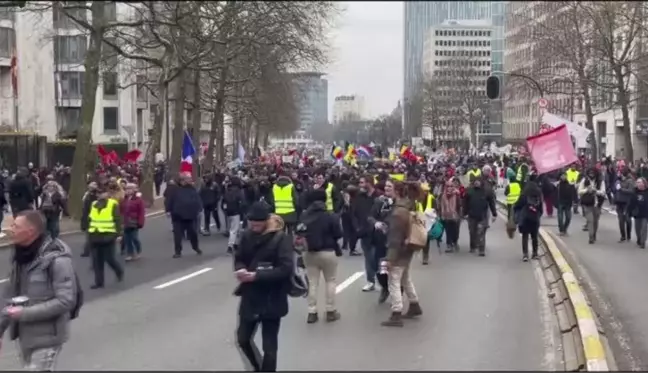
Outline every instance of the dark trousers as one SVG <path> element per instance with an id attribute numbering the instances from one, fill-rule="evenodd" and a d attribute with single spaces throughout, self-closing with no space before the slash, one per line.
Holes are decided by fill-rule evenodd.
<path id="1" fill-rule="evenodd" d="M 571 222 L 572 216 L 572 206 L 559 205 L 557 209 L 558 218 L 558 222 L 559 232 L 566 233 L 568 229 Z"/>
<path id="2" fill-rule="evenodd" d="M 356 248 L 358 239 L 356 230 L 352 223 L 351 219 L 347 214 L 343 214 L 341 219 L 343 235 L 343 239 L 342 248 L 345 249 L 349 249 L 353 252 Z"/>
<path id="3" fill-rule="evenodd" d="M 159 197 L 160 196 L 161 186 L 162 181 L 155 180 L 154 183 L 155 195 Z"/>
<path id="4" fill-rule="evenodd" d="M 278 337 L 280 329 L 280 319 L 266 319 L 244 320 L 239 318 L 239 324 L 237 330 L 237 342 L 247 370 L 252 371 L 275 372 L 277 367 L 278 343 Z M 261 324 L 263 356 L 259 351 L 254 339 L 259 324 Z"/>
<path id="5" fill-rule="evenodd" d="M 468 221 L 470 248 L 470 252 L 478 251 L 481 253 L 485 253 L 485 240 L 487 221 L 484 219 L 477 219 L 469 218 Z"/>
<path id="6" fill-rule="evenodd" d="M 96 286 L 104 286 L 104 274 L 105 264 L 107 264 L 114 272 L 118 279 L 123 278 L 124 271 L 121 265 L 116 259 L 115 246 L 115 241 L 111 241 L 109 242 L 91 243 L 91 253 Z"/>
<path id="7" fill-rule="evenodd" d="M 458 243 L 459 235 L 459 220 L 443 220 L 444 227 L 446 239 L 446 246 L 454 246 Z"/>
<path id="8" fill-rule="evenodd" d="M 363 252 L 365 264 L 365 268 L 366 278 L 368 283 L 375 283 L 376 273 L 377 275 L 379 264 L 378 255 L 376 255 L 376 247 L 373 243 L 370 237 L 363 237 L 360 241 Z M 384 255 L 380 257 L 380 258 L 386 256 Z"/>
<path id="9" fill-rule="evenodd" d="M 621 239 L 626 240 L 631 240 L 632 232 L 632 219 L 630 215 L 626 204 L 617 204 L 616 208 L 618 224 Z"/>
<path id="10" fill-rule="evenodd" d="M 532 230 L 530 232 L 526 232 L 522 234 L 522 251 L 524 256 L 528 256 L 528 252 L 529 238 L 531 239 L 532 249 L 532 256 L 536 256 L 538 252 L 538 236 L 539 226 L 538 229 Z"/>
<path id="11" fill-rule="evenodd" d="M 544 202 L 546 213 L 549 216 L 553 216 L 554 207 L 553 202 L 553 198 L 550 196 L 546 196 L 542 199 L 544 199 Z"/>
<path id="12" fill-rule="evenodd" d="M 217 206 L 205 206 L 203 216 L 204 214 L 204 230 L 208 232 L 209 230 L 210 232 L 211 218 L 213 217 L 214 220 L 216 225 L 217 230 L 221 230 L 221 225 L 219 213 Z"/>
<path id="13" fill-rule="evenodd" d="M 199 252 L 197 232 L 197 225 L 195 220 L 185 220 L 175 219 L 171 221 L 173 225 L 174 245 L 174 249 L 176 254 L 181 254 L 182 250 L 182 241 L 186 233 L 186 236 L 190 242 L 191 246 L 194 251 Z"/>
<path id="14" fill-rule="evenodd" d="M 59 224 L 59 220 L 57 216 L 53 216 L 51 217 L 47 217 L 46 220 L 46 230 L 54 240 L 56 238 L 59 236 L 60 231 Z"/>
<path id="15" fill-rule="evenodd" d="M 382 244 L 378 244 L 374 243 L 374 263 L 378 263 L 376 264 L 380 266 L 380 262 L 386 257 L 387 253 L 387 249 L 386 245 Z M 388 291 L 388 274 L 383 274 L 376 272 L 376 279 L 380 286 L 383 291 Z"/>

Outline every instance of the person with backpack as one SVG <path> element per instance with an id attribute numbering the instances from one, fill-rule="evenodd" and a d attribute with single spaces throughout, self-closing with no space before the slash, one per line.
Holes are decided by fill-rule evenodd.
<path id="1" fill-rule="evenodd" d="M 270 214 L 270 205 L 261 201 L 253 203 L 248 211 L 248 229 L 242 232 L 239 247 L 234 253 L 234 274 L 239 283 L 233 294 L 240 297 L 238 312 L 237 344 L 247 370 L 256 371 L 273 372 L 277 369 L 278 341 L 281 319 L 288 314 L 288 297 L 292 287 L 291 279 L 295 271 L 293 243 L 289 235 L 284 233 L 284 223 L 278 215 Z M 262 330 L 263 355 L 260 355 L 253 338 L 260 323 Z"/>
<path id="2" fill-rule="evenodd" d="M 45 184 L 40 198 L 41 202 L 39 209 L 42 212 L 46 219 L 46 230 L 48 231 L 52 238 L 57 238 L 60 230 L 59 225 L 61 213 L 65 208 L 65 201 L 64 197 L 57 187 L 57 184 L 53 181 L 52 181 Z"/>
<path id="3" fill-rule="evenodd" d="M 304 256 L 309 281 L 308 310 L 307 323 L 311 324 L 318 321 L 317 299 L 320 275 L 323 275 L 325 283 L 326 315 L 326 322 L 333 322 L 341 318 L 335 304 L 336 288 L 336 279 L 338 264 L 338 257 L 343 256 L 338 241 L 343 236 L 338 218 L 333 213 L 326 211 L 326 192 L 322 190 L 311 190 L 306 197 L 307 207 L 298 221 L 305 226 L 306 230 L 305 234 L 307 251 Z"/>
<path id="4" fill-rule="evenodd" d="M 381 229 L 387 232 L 387 255 L 382 265 L 386 267 L 389 275 L 388 286 L 391 299 L 391 314 L 388 320 L 381 323 L 382 326 L 403 327 L 403 318 L 414 318 L 423 314 L 419 303 L 419 299 L 410 275 L 410 267 L 414 252 L 413 248 L 407 243 L 412 218 L 410 213 L 416 211 L 416 202 L 423 194 L 418 183 L 391 181 L 385 183 L 385 195 L 394 200 L 392 209 L 386 224 L 377 225 L 375 229 Z M 407 313 L 403 314 L 403 293 L 407 296 L 409 303 Z"/>
<path id="5" fill-rule="evenodd" d="M 69 337 L 69 322 L 77 317 L 83 302 L 83 294 L 73 266 L 71 250 L 65 243 L 47 234 L 45 218 L 39 211 L 30 210 L 21 212 L 17 215 L 11 228 L 14 248 L 12 269 L 4 293 L 4 300 L 5 307 L 0 314 L 0 341 L 6 330 L 10 329 L 10 339 L 18 341 L 21 356 L 26 370 L 37 371 L 53 371 L 60 352 Z"/>
<path id="6" fill-rule="evenodd" d="M 532 247 L 532 252 L 531 259 L 538 259 L 538 240 L 541 218 L 543 214 L 542 190 L 536 183 L 532 175 L 520 197 L 513 207 L 514 219 L 517 224 L 519 231 L 522 235 L 522 247 L 523 261 L 527 262 L 529 258 L 528 255 L 528 248 L 529 238 L 531 239 Z"/>

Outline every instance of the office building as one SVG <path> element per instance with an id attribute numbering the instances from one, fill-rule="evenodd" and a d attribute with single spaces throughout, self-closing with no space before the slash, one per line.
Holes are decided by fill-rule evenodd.
<path id="1" fill-rule="evenodd" d="M 365 118 L 365 105 L 364 97 L 357 95 L 344 95 L 335 97 L 333 109 L 333 123 L 336 125 L 345 120 L 356 120 Z"/>
<path id="2" fill-rule="evenodd" d="M 76 137 L 76 132 L 81 124 L 81 104 L 84 93 L 85 71 L 83 64 L 88 46 L 88 35 L 55 6 L 51 10 L 34 12 L 15 12 L 11 9 L 3 9 L 0 13 L 0 86 L 3 94 L 0 99 L 0 124 L 21 131 L 33 131 L 45 136 L 50 140 Z M 115 57 L 102 62 L 100 83 L 96 93 L 96 104 L 92 127 L 92 139 L 93 143 L 126 142 L 138 147 L 147 141 L 150 118 L 148 92 L 142 87 L 137 87 L 132 69 Z M 130 5 L 106 2 L 106 14 L 114 20 L 127 19 L 132 11 Z M 16 98 L 12 93 L 12 57 L 16 64 L 15 72 L 17 79 Z M 90 12 L 80 8 L 75 16 L 86 20 L 90 18 Z"/>
<path id="3" fill-rule="evenodd" d="M 404 3 L 404 90 L 403 94 L 404 104 L 404 126 L 406 136 L 415 136 L 421 133 L 422 110 L 420 92 L 424 68 L 422 63 L 425 38 L 430 27 L 437 26 L 447 20 L 490 20 L 493 28 L 491 62 L 494 71 L 499 71 L 503 69 L 502 64 L 503 59 L 502 54 L 504 47 L 504 1 L 457 1 L 453 2 L 437 1 L 412 1 Z M 498 133 L 501 123 L 499 118 L 490 121 L 490 133 Z"/>
<path id="4" fill-rule="evenodd" d="M 304 72 L 292 74 L 298 103 L 300 123 L 299 130 L 307 132 L 313 125 L 328 123 L 328 81 L 322 77 L 324 74 L 316 72 Z"/>
<path id="5" fill-rule="evenodd" d="M 424 80 L 429 83 L 430 89 L 425 91 L 422 136 L 425 140 L 430 140 L 437 146 L 460 147 L 469 147 L 472 134 L 471 125 L 475 127 L 475 146 L 480 146 L 489 130 L 490 108 L 492 103 L 486 98 L 484 82 L 491 72 L 491 59 L 493 26 L 489 20 L 449 20 L 430 28 L 424 46 L 423 66 L 424 72 Z"/>

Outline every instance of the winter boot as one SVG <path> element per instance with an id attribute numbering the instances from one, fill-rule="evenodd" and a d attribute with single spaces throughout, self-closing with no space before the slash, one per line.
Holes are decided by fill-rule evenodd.
<path id="1" fill-rule="evenodd" d="M 404 325 L 402 320 L 402 316 L 401 312 L 392 312 L 392 313 L 389 319 L 381 323 L 382 326 L 395 327 L 403 327 Z"/>

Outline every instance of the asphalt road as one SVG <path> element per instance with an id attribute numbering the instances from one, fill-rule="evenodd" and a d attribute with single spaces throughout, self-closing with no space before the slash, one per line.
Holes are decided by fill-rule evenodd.
<path id="1" fill-rule="evenodd" d="M 199 236 L 199 246 L 203 252 L 202 256 L 195 255 L 188 241 L 183 241 L 183 258 L 173 259 L 173 239 L 170 220 L 163 214 L 152 217 L 147 217 L 145 226 L 140 232 L 140 238 L 142 242 L 142 257 L 139 261 L 124 263 L 122 257 L 119 257 L 125 268 L 125 280 L 121 283 L 117 283 L 113 271 L 106 267 L 105 274 L 105 289 L 92 290 L 88 289 L 94 283 L 94 275 L 91 269 L 90 258 L 81 258 L 86 237 L 82 234 L 65 235 L 60 238 L 70 246 L 73 253 L 74 261 L 82 286 L 86 289 L 85 296 L 88 300 L 126 290 L 175 272 L 183 270 L 226 254 L 226 238 L 219 234 L 215 234 L 215 227 L 212 227 L 212 236 L 207 237 Z M 9 247 L 0 249 L 0 282 L 5 282 L 10 272 L 13 249 Z"/>
<path id="2" fill-rule="evenodd" d="M 304 299 L 291 299 L 291 313 L 282 321 L 278 370 L 553 370 L 559 359 L 553 337 L 555 327 L 537 263 L 522 263 L 519 242 L 506 238 L 501 220 L 488 231 L 486 258 L 478 257 L 466 252 L 438 255 L 434 247 L 430 266 L 422 266 L 418 257 L 412 268 L 412 274 L 425 314 L 418 320 L 407 321 L 404 328 L 388 328 L 378 325 L 389 316 L 389 305 L 377 305 L 377 293 L 362 293 L 363 281 L 363 258 L 343 256 L 339 266 L 337 306 L 343 318 L 335 323 L 306 324 L 306 303 Z M 72 338 L 62 352 L 58 370 L 241 370 L 243 365 L 235 345 L 234 335 L 238 300 L 232 294 L 235 285 L 230 258 L 221 255 L 225 250 L 225 240 L 212 238 L 202 241 L 205 255 L 199 259 L 191 254 L 180 260 L 171 260 L 170 233 L 164 218 L 149 223 L 150 232 L 144 235 L 146 259 L 128 267 L 127 280 L 120 290 L 106 296 L 96 297 L 83 308 L 81 316 L 72 323 Z M 0 370 L 17 369 L 18 361 L 13 344 L 7 343 L 0 359 Z M 467 231 L 463 228 L 460 244 L 467 247 Z M 110 288 L 118 286 L 108 282 Z"/>
<path id="3" fill-rule="evenodd" d="M 607 206 L 601 216 L 596 244 L 588 245 L 588 233 L 582 230 L 586 219 L 581 215 L 573 215 L 568 237 L 558 237 L 557 217 L 543 219 L 543 225 L 554 237 L 573 264 L 605 329 L 619 370 L 648 370 L 648 305 L 648 297 L 645 292 L 648 281 L 648 251 L 637 247 L 633 228 L 633 238 L 631 242 L 619 243 L 620 236 L 616 215 Z"/>

